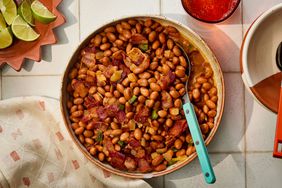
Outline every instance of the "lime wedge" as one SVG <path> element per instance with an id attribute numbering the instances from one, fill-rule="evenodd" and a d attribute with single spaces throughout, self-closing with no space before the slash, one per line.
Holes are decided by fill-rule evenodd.
<path id="1" fill-rule="evenodd" d="M 0 11 L 0 32 L 1 30 L 6 28 L 6 23 L 2 14 L 1 13 Z"/>
<path id="2" fill-rule="evenodd" d="M 3 49 L 8 47 L 12 44 L 13 40 L 12 34 L 10 32 L 8 28 L 4 28 L 6 29 L 2 29 L 0 32 L 0 49 Z"/>
<path id="3" fill-rule="evenodd" d="M 0 9 L 7 24 L 10 25 L 11 25 L 14 19 L 17 15 L 17 9 L 16 5 L 13 0 L 0 0 Z"/>
<path id="4" fill-rule="evenodd" d="M 36 33 L 28 23 L 24 21 L 22 17 L 19 14 L 14 20 L 11 27 L 13 34 L 19 39 L 25 41 L 33 41 L 37 39 L 40 35 L 41 34 Z"/>
<path id="5" fill-rule="evenodd" d="M 40 1 L 36 0 L 32 2 L 31 7 L 32 12 L 35 19 L 42 23 L 48 24 L 49 23 L 55 20 L 56 18 L 56 16 L 47 9 Z"/>
<path id="6" fill-rule="evenodd" d="M 36 26 L 34 24 L 34 19 L 32 15 L 31 8 L 31 7 L 30 3 L 26 0 L 24 0 L 21 4 L 18 10 L 18 12 L 26 22 L 32 26 Z"/>

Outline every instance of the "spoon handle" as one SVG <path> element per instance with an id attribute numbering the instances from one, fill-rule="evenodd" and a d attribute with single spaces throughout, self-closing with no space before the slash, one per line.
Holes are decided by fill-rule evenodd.
<path id="1" fill-rule="evenodd" d="M 282 86 L 281 84 L 280 93 L 279 106 L 278 111 L 277 118 L 276 133 L 274 143 L 274 147 L 273 156 L 275 157 L 282 158 L 282 148 L 281 146 L 279 149 L 279 145 L 280 143 L 282 147 L 282 87 Z M 282 85 L 282 81 L 281 83 Z"/>
<path id="2" fill-rule="evenodd" d="M 192 138 L 193 139 L 196 150 L 203 174 L 205 178 L 205 181 L 209 184 L 213 184 L 216 180 L 216 179 L 208 154 L 207 149 L 204 142 L 197 119 L 194 109 L 193 104 L 190 102 L 183 104 L 183 110 L 184 108 L 185 115 Z"/>

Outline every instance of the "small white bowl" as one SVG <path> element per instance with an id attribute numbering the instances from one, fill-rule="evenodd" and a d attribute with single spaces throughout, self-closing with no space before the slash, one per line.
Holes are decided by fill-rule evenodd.
<path id="1" fill-rule="evenodd" d="M 241 72 L 244 83 L 248 90 L 259 103 L 266 107 L 273 112 L 277 114 L 281 80 L 282 75 L 276 65 L 275 57 L 277 48 L 279 44 L 282 40 L 282 3 L 273 7 L 264 13 L 255 20 L 248 30 L 244 38 L 241 49 Z"/>

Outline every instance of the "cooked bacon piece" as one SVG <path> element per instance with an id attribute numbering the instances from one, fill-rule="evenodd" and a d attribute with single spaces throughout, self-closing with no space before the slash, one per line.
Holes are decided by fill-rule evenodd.
<path id="1" fill-rule="evenodd" d="M 112 143 L 110 138 L 105 136 L 104 135 L 103 144 L 104 148 L 105 147 L 107 151 L 111 152 L 115 152 L 114 145 Z"/>
<path id="2" fill-rule="evenodd" d="M 119 152 L 115 151 L 111 152 L 109 152 L 109 155 L 111 158 L 110 164 L 114 167 L 117 168 L 121 170 L 125 170 L 126 168 L 124 164 L 125 160 L 125 155 Z"/>
<path id="3" fill-rule="evenodd" d="M 86 81 L 85 85 L 89 88 L 94 85 L 95 85 L 96 81 L 96 77 L 94 77 L 90 75 L 86 75 L 85 81 Z"/>
<path id="4" fill-rule="evenodd" d="M 82 52 L 82 56 L 85 52 L 96 53 L 96 51 L 97 51 L 95 47 L 91 47 L 87 46 L 89 47 L 84 48 Z"/>
<path id="5" fill-rule="evenodd" d="M 123 70 L 122 77 L 122 79 L 126 76 L 131 73 L 130 69 L 123 64 L 119 64 L 118 67 L 119 69 Z"/>
<path id="6" fill-rule="evenodd" d="M 94 121 L 90 124 L 94 124 L 93 125 L 94 130 L 105 131 L 107 130 L 108 126 L 109 125 L 103 122 Z"/>
<path id="7" fill-rule="evenodd" d="M 176 74 L 171 71 L 169 71 L 167 75 L 169 79 L 169 84 L 172 84 L 175 80 L 176 76 L 174 75 Z"/>
<path id="8" fill-rule="evenodd" d="M 114 104 L 113 105 L 109 105 L 105 107 L 101 106 L 98 107 L 96 111 L 97 114 L 100 119 L 103 120 L 107 118 L 108 117 L 113 117 L 118 118 L 116 119 L 120 122 L 124 122 L 126 119 L 126 115 L 124 111 L 119 109 L 118 105 Z"/>
<path id="9" fill-rule="evenodd" d="M 120 112 L 119 110 L 115 116 L 118 121 L 122 123 L 123 122 L 126 120 L 126 115 L 124 111 L 120 110 Z"/>
<path id="10" fill-rule="evenodd" d="M 134 156 L 137 158 L 144 158 L 146 154 L 144 149 L 141 148 L 143 147 L 139 147 L 133 150 L 137 151 L 136 152 Z"/>
<path id="11" fill-rule="evenodd" d="M 129 146 L 128 144 L 127 148 L 130 149 L 130 154 L 136 158 L 144 158 L 146 154 L 145 150 L 143 148 L 140 143 L 140 142 L 133 138 L 129 138 L 131 139 L 128 142 Z"/>
<path id="12" fill-rule="evenodd" d="M 142 158 L 143 159 L 139 159 L 138 162 L 138 169 L 139 171 L 144 173 L 152 171 L 152 169 L 150 165 L 147 161 L 148 160 L 146 160 Z"/>
<path id="13" fill-rule="evenodd" d="M 134 120 L 141 123 L 144 123 L 148 121 L 148 117 L 150 116 L 150 112 L 149 108 L 145 106 L 142 110 L 141 110 L 135 115 Z"/>
<path id="14" fill-rule="evenodd" d="M 100 106 L 96 109 L 98 110 L 96 111 L 99 118 L 102 120 L 106 119 L 108 117 L 108 113 L 104 107 Z"/>
<path id="15" fill-rule="evenodd" d="M 114 52 L 112 56 L 113 65 L 117 66 L 117 65 L 121 63 L 126 56 L 125 52 L 123 50 L 119 50 L 119 51 Z"/>
<path id="16" fill-rule="evenodd" d="M 84 115 L 81 120 L 83 123 L 86 123 L 91 120 L 91 116 L 90 118 L 89 114 L 85 115 Z"/>
<path id="17" fill-rule="evenodd" d="M 118 69 L 123 71 L 121 77 L 120 81 L 121 81 L 131 72 L 129 68 L 128 67 L 124 65 L 123 61 L 126 57 L 126 55 L 124 51 L 120 50 L 116 52 L 112 55 L 112 63 L 114 66 L 118 66 Z"/>
<path id="18" fill-rule="evenodd" d="M 147 154 L 149 154 L 153 152 L 153 150 L 151 146 L 147 146 L 146 148 L 145 146 L 145 150 Z"/>
<path id="19" fill-rule="evenodd" d="M 132 148 L 139 147 L 140 146 L 140 142 L 133 138 L 131 138 L 128 143 L 129 143 L 129 144 Z"/>
<path id="20" fill-rule="evenodd" d="M 141 50 L 137 48 L 134 48 L 130 50 L 127 54 L 127 55 L 133 64 L 134 63 L 136 65 L 140 65 L 146 58 L 146 56 Z"/>
<path id="21" fill-rule="evenodd" d="M 169 71 L 165 76 L 162 76 L 159 82 L 159 84 L 163 90 L 167 90 L 168 86 L 174 82 L 175 78 L 175 74 L 173 72 Z"/>
<path id="22" fill-rule="evenodd" d="M 171 136 L 177 137 L 181 135 L 181 133 L 182 133 L 188 128 L 187 125 L 187 121 L 183 119 L 184 120 L 180 120 L 176 121 L 174 125 L 169 129 L 168 134 Z"/>
<path id="23" fill-rule="evenodd" d="M 103 145 L 105 148 L 109 153 L 109 157 L 111 157 L 111 159 L 110 163 L 113 167 L 123 170 L 125 169 L 124 163 L 125 159 L 125 155 L 119 152 L 115 151 L 114 146 L 112 143 L 110 138 L 106 137 L 104 137 L 103 141 Z"/>
<path id="24" fill-rule="evenodd" d="M 172 106 L 173 108 L 173 103 L 171 95 L 167 92 L 166 91 L 162 91 L 161 94 L 162 104 L 162 108 L 167 109 L 171 108 Z"/>
<path id="25" fill-rule="evenodd" d="M 133 34 L 131 37 L 130 42 L 134 45 L 143 44 L 147 44 L 148 42 L 148 41 L 143 35 L 136 33 L 138 34 Z"/>
<path id="26" fill-rule="evenodd" d="M 118 67 L 116 66 L 108 65 L 107 68 L 103 71 L 103 75 L 104 74 L 106 78 L 111 78 L 111 77 L 118 69 Z"/>
<path id="27" fill-rule="evenodd" d="M 108 116 L 113 117 L 115 117 L 117 115 L 117 111 L 118 113 L 120 109 L 119 109 L 118 105 L 108 105 L 107 107 L 106 105 L 106 110 L 108 114 Z"/>
<path id="28" fill-rule="evenodd" d="M 88 109 L 90 109 L 99 105 L 99 102 L 94 99 L 95 98 L 91 96 L 87 96 L 84 100 L 84 106 Z"/>
<path id="29" fill-rule="evenodd" d="M 126 168 L 130 171 L 134 171 L 136 169 L 137 165 L 135 160 L 130 157 L 126 157 L 124 164 Z"/>
<path id="30" fill-rule="evenodd" d="M 88 68 L 89 66 L 89 68 L 94 66 L 96 63 L 95 54 L 91 52 L 86 52 L 82 55 L 81 62 L 84 63 Z"/>
<path id="31" fill-rule="evenodd" d="M 173 144 L 177 137 L 178 137 L 188 128 L 187 125 L 187 121 L 183 119 L 184 120 L 177 120 L 173 126 L 169 129 L 168 134 L 166 138 L 166 144 L 167 146 L 171 146 Z"/>
<path id="32" fill-rule="evenodd" d="M 87 96 L 88 92 L 88 90 L 86 86 L 85 86 L 83 81 L 78 80 L 74 80 L 72 84 L 72 86 L 74 90 L 74 92 L 78 93 L 80 97 L 84 98 L 85 97 Z"/>
<path id="33" fill-rule="evenodd" d="M 83 123 L 86 123 L 90 121 L 91 120 L 93 120 L 98 121 L 99 119 L 97 112 L 97 107 L 92 107 L 94 108 L 91 108 L 85 111 L 84 112 L 83 116 L 81 120 Z"/>

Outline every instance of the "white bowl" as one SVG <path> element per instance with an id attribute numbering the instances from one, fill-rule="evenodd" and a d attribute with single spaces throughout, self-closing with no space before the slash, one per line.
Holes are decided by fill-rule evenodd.
<path id="1" fill-rule="evenodd" d="M 248 90 L 254 97 L 259 103 L 266 107 L 273 112 L 277 113 L 278 107 L 279 96 L 280 88 L 280 82 L 282 75 L 276 65 L 275 56 L 277 47 L 282 40 L 282 3 L 273 7 L 264 13 L 256 19 L 250 27 L 245 36 L 241 49 L 241 72 L 244 83 Z"/>

